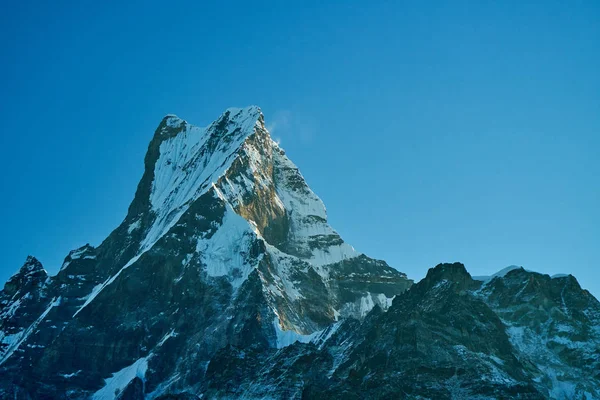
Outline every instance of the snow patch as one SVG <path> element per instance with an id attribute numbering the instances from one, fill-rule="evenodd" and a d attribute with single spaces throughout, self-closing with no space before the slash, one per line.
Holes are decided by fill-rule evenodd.
<path id="1" fill-rule="evenodd" d="M 320 349 L 322 349 L 325 344 L 337 331 L 341 325 L 342 325 L 343 321 L 339 321 L 331 325 L 323 331 L 322 332 L 320 336 L 314 341 L 318 343 L 319 350 Z"/>
<path id="2" fill-rule="evenodd" d="M 278 349 L 286 347 L 296 342 L 307 343 L 311 342 L 320 335 L 324 331 L 316 331 L 311 334 L 307 335 L 303 335 L 296 332 L 292 330 L 283 330 L 280 326 L 278 317 L 275 317 L 273 323 L 276 335 L 276 345 Z"/>
<path id="3" fill-rule="evenodd" d="M 360 298 L 359 314 L 362 317 L 366 316 L 373 308 L 375 305 L 371 293 L 367 293 L 369 294 Z"/>
<path id="4" fill-rule="evenodd" d="M 77 376 L 80 372 L 81 374 L 82 370 L 79 370 L 73 373 L 67 374 L 59 374 L 59 376 L 61 376 L 66 379 L 68 379 Z"/>
<path id="5" fill-rule="evenodd" d="M 152 357 L 150 356 L 139 359 L 130 365 L 113 374 L 111 378 L 105 379 L 105 386 L 92 395 L 92 400 L 111 400 L 115 399 L 117 394 L 123 391 L 131 381 L 137 377 L 145 383 L 145 377 L 148 367 L 148 360 Z"/>
<path id="6" fill-rule="evenodd" d="M 169 338 L 178 336 L 177 335 L 174 329 L 173 329 L 165 335 L 159 342 L 157 345 L 157 347 L 161 347 Z"/>
<path id="7" fill-rule="evenodd" d="M 208 238 L 200 238 L 197 243 L 196 250 L 202 262 L 206 267 L 206 273 L 212 277 L 228 276 L 232 285 L 236 289 L 246 280 L 250 272 L 255 266 L 252 259 L 249 256 L 251 246 L 257 238 L 254 232 L 247 221 L 236 213 L 227 202 L 226 207 L 221 226 Z M 216 193 L 220 198 L 222 195 L 215 186 Z"/>
<path id="8" fill-rule="evenodd" d="M 381 293 L 377 295 L 377 299 L 379 300 L 379 303 L 383 310 L 386 311 L 390 308 L 392 304 L 394 299 L 397 296 L 393 296 L 390 298 L 386 296 L 382 293 Z"/>
<path id="9" fill-rule="evenodd" d="M 136 220 L 136 221 L 130 224 L 127 230 L 128 230 L 128 234 L 130 234 L 134 231 L 140 228 L 141 224 L 141 220 Z"/>
<path id="10" fill-rule="evenodd" d="M 294 301 L 304 298 L 304 297 L 291 279 L 294 274 L 294 271 L 298 269 L 305 269 L 310 266 L 297 258 L 282 252 L 275 247 L 269 244 L 265 240 L 264 244 L 276 270 L 272 276 L 275 280 L 274 285 L 270 285 L 266 288 L 274 294 L 278 294 L 280 298 L 287 295 L 290 300 Z"/>

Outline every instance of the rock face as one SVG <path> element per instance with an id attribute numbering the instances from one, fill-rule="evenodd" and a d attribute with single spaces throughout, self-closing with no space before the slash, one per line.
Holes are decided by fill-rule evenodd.
<path id="1" fill-rule="evenodd" d="M 492 278 L 473 279 L 461 264 L 439 264 L 417 284 L 385 263 L 355 251 L 329 226 L 324 205 L 308 186 L 299 171 L 269 135 L 258 107 L 229 109 L 207 128 L 195 127 L 171 114 L 163 119 L 153 136 L 145 158 L 145 170 L 124 222 L 97 248 L 87 245 L 70 253 L 57 275 L 49 277 L 37 260 L 31 256 L 0 292 L 0 399 L 195 399 L 199 398 L 350 399 L 377 398 L 486 399 L 507 398 L 540 399 L 600 398 L 600 304 L 570 276 L 553 278 L 521 269 L 508 270 Z"/>

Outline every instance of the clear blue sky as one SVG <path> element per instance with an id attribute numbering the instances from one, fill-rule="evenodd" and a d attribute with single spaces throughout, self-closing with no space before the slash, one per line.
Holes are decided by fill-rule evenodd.
<path id="1" fill-rule="evenodd" d="M 0 101 L 2 169 L 0 176 L 0 277 L 2 281 L 19 268 L 28 253 L 39 257 L 50 272 L 56 272 L 69 250 L 88 242 L 97 245 L 123 219 L 143 170 L 143 157 L 154 130 L 164 114 L 173 113 L 198 125 L 208 124 L 227 107 L 258 104 L 277 138 L 328 208 L 331 223 L 349 243 L 372 257 L 381 258 L 417 280 L 438 262 L 462 261 L 474 275 L 489 274 L 513 263 L 545 273 L 574 273 L 585 288 L 600 296 L 600 3 L 596 1 L 489 2 L 485 1 L 411 2 L 218 2 L 123 2 L 85 0 L 68 2 L 5 2 L 0 18 Z"/>

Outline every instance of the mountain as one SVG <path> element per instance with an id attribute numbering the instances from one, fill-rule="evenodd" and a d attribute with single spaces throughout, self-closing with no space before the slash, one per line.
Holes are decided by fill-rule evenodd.
<path id="1" fill-rule="evenodd" d="M 124 221 L 97 247 L 86 245 L 69 253 L 57 275 L 49 276 L 39 261 L 31 256 L 0 292 L 0 399 L 196 399 L 200 398 L 297 399 L 407 398 L 412 399 L 510 398 L 537 399 L 600 398 L 600 303 L 571 276 L 550 277 L 513 266 L 491 277 L 472 278 L 462 264 L 441 264 L 431 269 L 424 280 L 415 283 L 383 261 L 372 259 L 349 246 L 328 223 L 325 207 L 284 152 L 269 136 L 260 108 L 227 109 L 217 120 L 203 129 L 169 114 L 160 123 L 147 149 L 144 172 Z"/>
<path id="2" fill-rule="evenodd" d="M 9 279 L 0 297 L 2 306 L 0 358 L 5 395 L 57 397 L 60 392 L 66 398 L 111 398 L 135 377 L 142 378 L 144 393 L 203 391 L 205 371 L 213 356 L 227 345 L 260 350 L 283 347 L 296 341 L 307 341 L 334 322 L 347 317 L 362 318 L 376 305 L 387 310 L 394 296 L 406 290 L 413 282 L 382 261 L 374 260 L 354 250 L 328 225 L 325 206 L 311 190 L 298 170 L 267 132 L 262 114 L 256 106 L 242 109 L 229 109 L 207 128 L 193 126 L 171 114 L 163 118 L 147 150 L 144 173 L 125 219 L 98 248 L 87 245 L 70 253 L 56 276 L 48 276 L 38 261 L 30 257 L 20 271 Z"/>

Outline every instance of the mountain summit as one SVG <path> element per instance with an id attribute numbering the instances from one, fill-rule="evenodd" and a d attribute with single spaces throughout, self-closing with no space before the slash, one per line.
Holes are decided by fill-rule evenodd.
<path id="1" fill-rule="evenodd" d="M 259 107 L 230 108 L 206 128 L 197 127 L 171 114 L 164 117 L 152 137 L 144 161 L 145 169 L 124 221 L 96 248 L 88 244 L 69 253 L 56 276 L 49 276 L 39 261 L 29 256 L 21 269 L 7 281 L 0 295 L 0 399 L 270 399 L 501 399 L 600 399 L 600 303 L 571 276 L 550 277 L 513 266 L 489 277 L 473 278 L 461 263 L 439 264 L 416 284 L 387 264 L 356 251 L 328 224 L 325 207 L 281 148 L 269 136 Z"/>
<path id="2" fill-rule="evenodd" d="M 395 296 L 407 290 L 413 282 L 382 261 L 371 259 L 348 245 L 328 223 L 324 204 L 310 189 L 297 168 L 268 134 L 259 107 L 230 108 L 206 128 L 196 127 L 173 115 L 167 115 L 157 127 L 145 157 L 145 170 L 124 222 L 97 248 L 87 245 L 70 253 L 57 275 L 49 278 L 37 260 L 30 258 L 20 272 L 8 281 L 2 294 L 0 365 L 7 392 L 28 396 L 66 394 L 66 398 L 111 398 L 137 376 L 144 384 L 144 393 L 176 392 L 191 388 L 202 389 L 206 367 L 217 352 L 227 346 L 251 349 L 281 348 L 297 341 L 308 342 L 331 324 L 348 317 L 362 318 L 375 306 L 387 309 Z"/>

